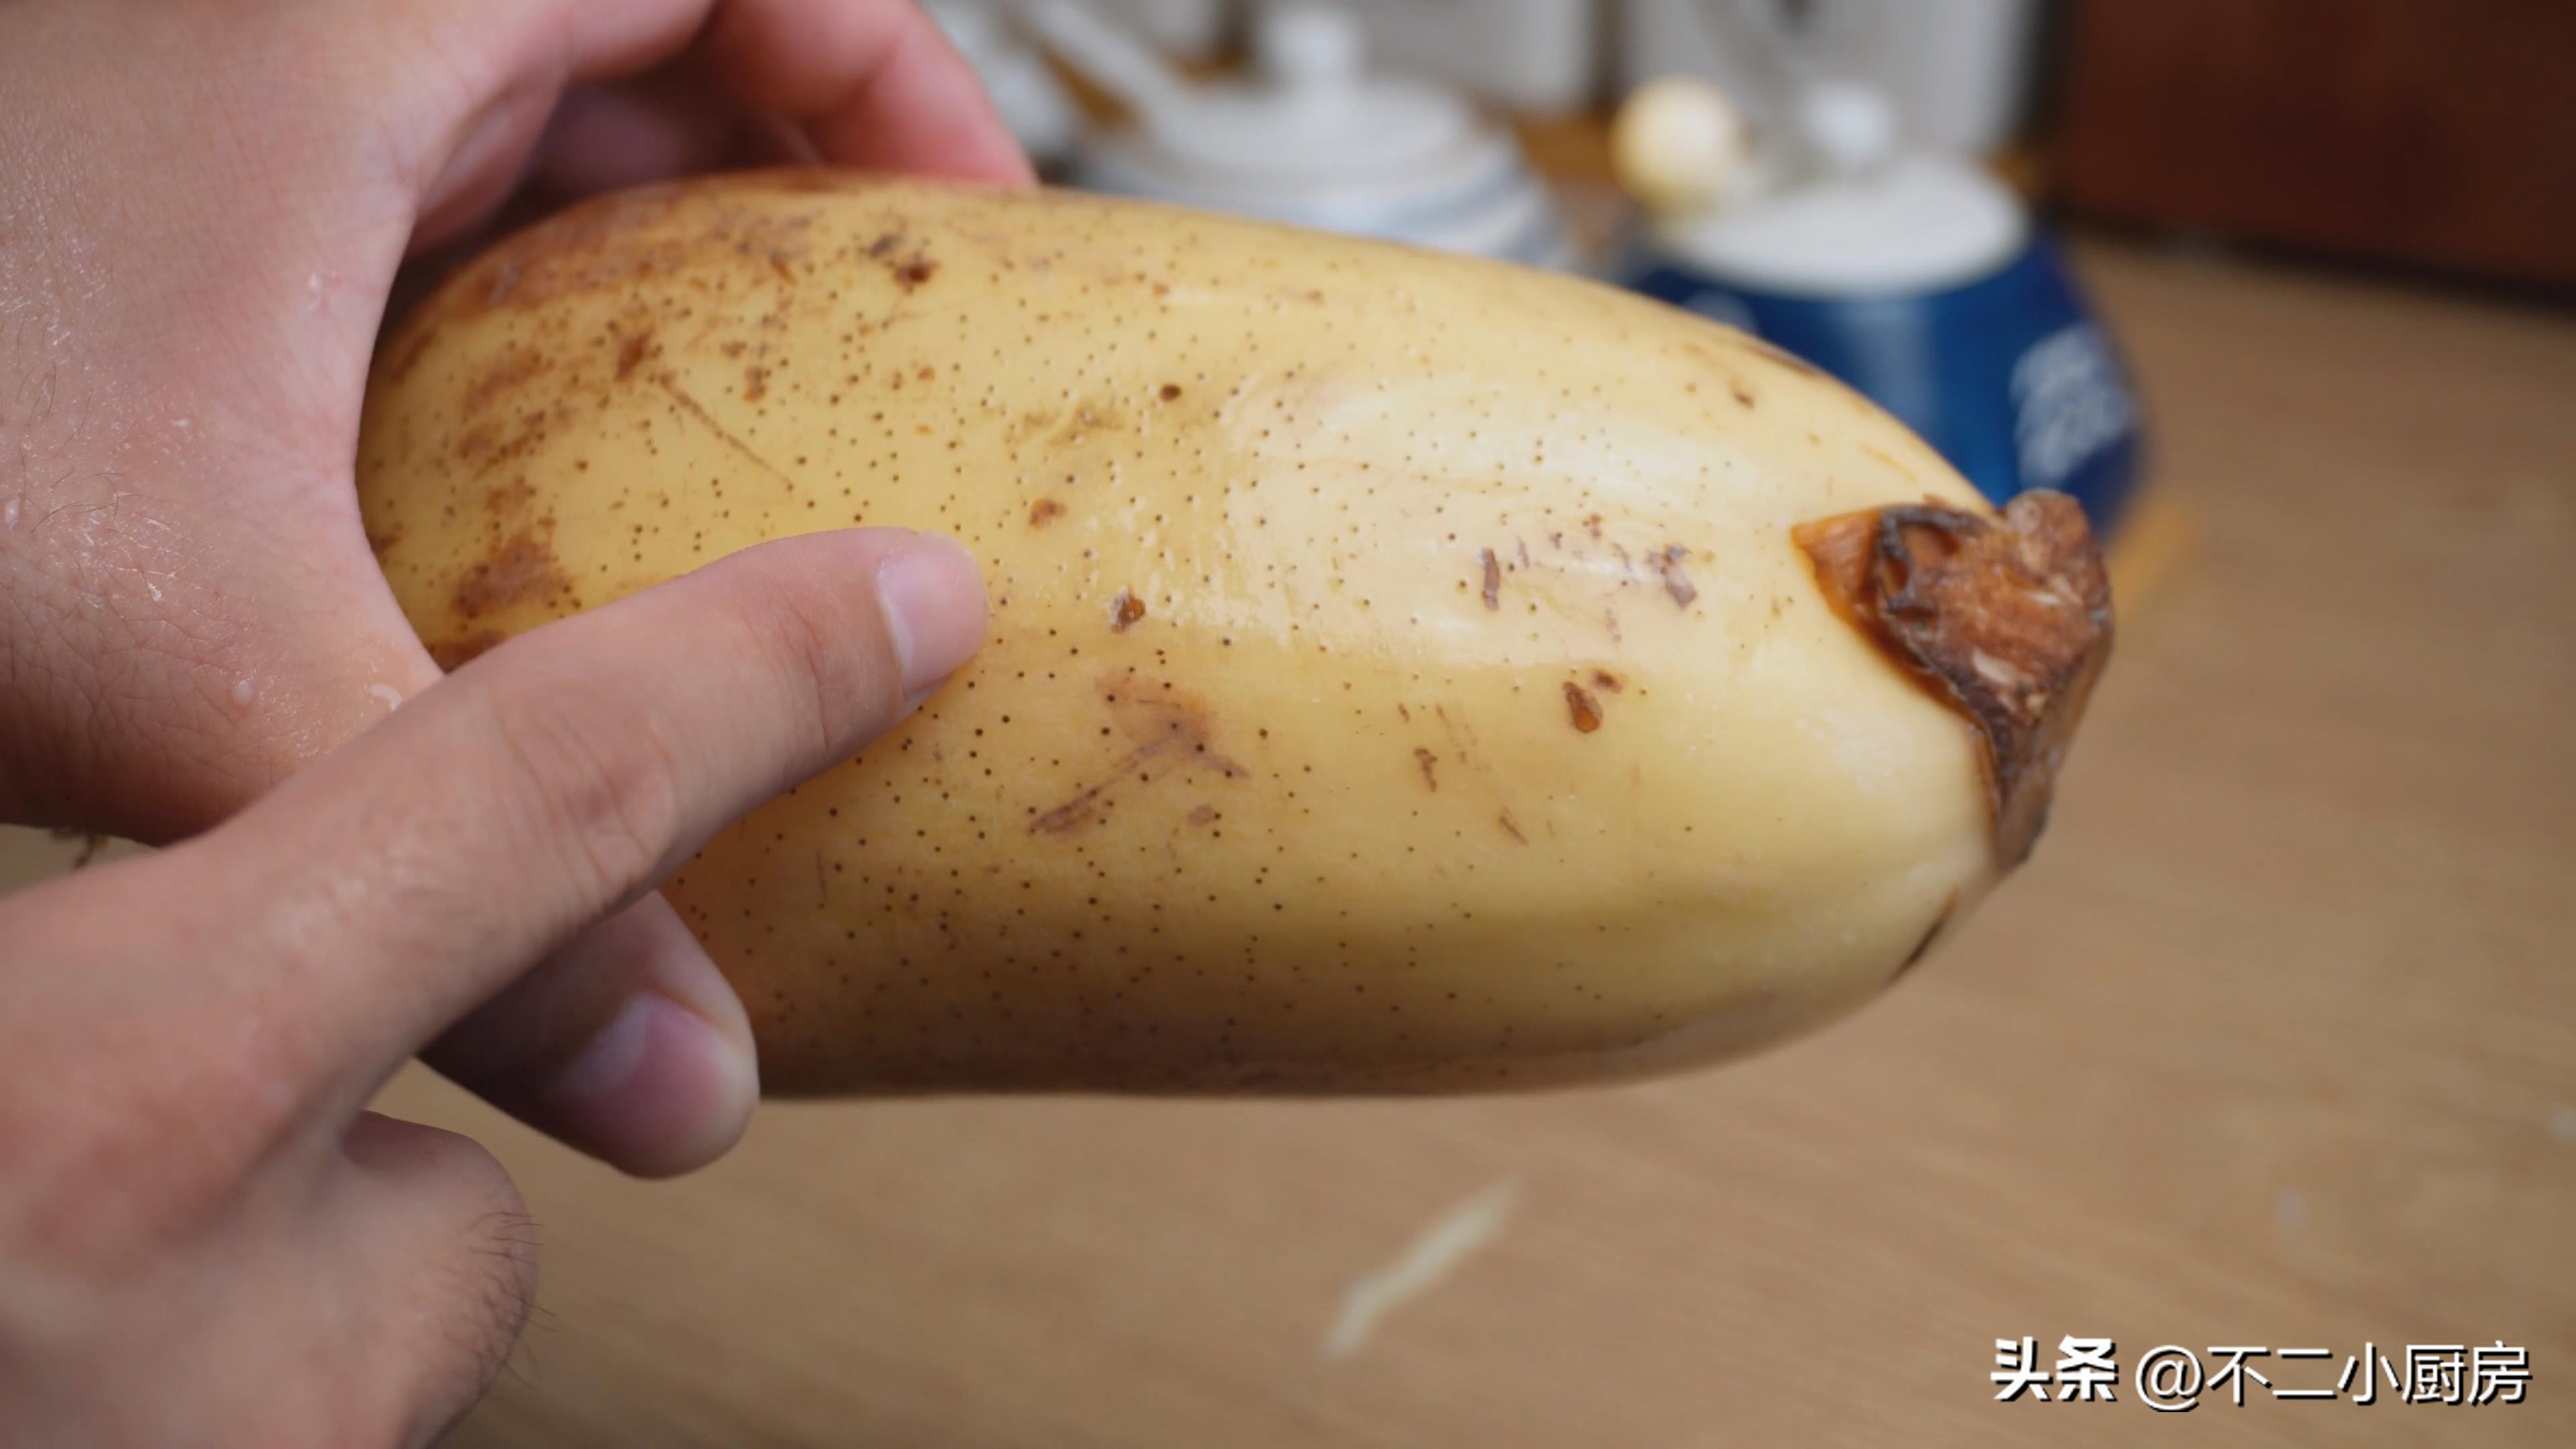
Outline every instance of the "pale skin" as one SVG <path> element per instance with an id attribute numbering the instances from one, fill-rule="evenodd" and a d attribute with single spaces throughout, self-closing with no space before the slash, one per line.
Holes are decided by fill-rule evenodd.
<path id="1" fill-rule="evenodd" d="M 866 745 L 969 657 L 986 611 L 972 561 L 943 538 L 869 529 L 778 542 L 503 647 L 443 678 L 394 606 L 361 531 L 350 472 L 370 350 L 396 289 L 519 206 L 759 157 L 815 159 L 1025 185 L 1028 170 L 966 68 L 917 10 L 898 0 L 17 0 L 0 6 L 0 820 L 116 833 L 169 848 L 0 899 L 0 1420 L 39 1443 L 423 1443 L 475 1402 L 509 1354 L 535 1289 L 535 1252 L 507 1174 L 468 1139 L 366 1112 L 373 1091 L 415 1055 L 564 1142 L 641 1176 L 690 1171 L 733 1145 L 757 1097 L 757 1068 L 740 1005 L 653 886 L 727 820 Z"/>

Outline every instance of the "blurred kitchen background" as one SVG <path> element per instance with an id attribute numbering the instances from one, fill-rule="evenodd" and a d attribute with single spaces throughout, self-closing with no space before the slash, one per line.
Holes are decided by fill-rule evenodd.
<path id="1" fill-rule="evenodd" d="M 1264 26 L 1284 11 L 1333 10 L 1353 22 L 1356 55 L 1328 62 L 1448 88 L 1518 132 L 1543 161 L 1570 162 L 1574 184 L 1609 180 L 1585 133 L 1643 86 L 1677 74 L 1710 80 L 1775 126 L 1795 125 L 1782 99 L 1820 79 L 1864 83 L 1885 97 L 1905 144 L 1984 161 L 2063 216 L 2561 291 L 2576 284 L 2576 115 L 2566 87 L 2576 66 L 2576 12 L 2554 0 L 2153 0 L 1244 0 L 931 0 L 929 7 L 979 64 L 1029 148 L 1059 177 L 1081 178 L 1081 157 L 1116 138 L 1120 82 L 1059 45 L 1068 8 L 1137 43 L 1180 76 L 1266 79 Z"/>
<path id="2" fill-rule="evenodd" d="M 2567 299 L 2576 280 L 2576 7 L 2547 0 L 2170 0 L 954 0 L 929 6 L 975 63 L 1045 174 L 1064 184 L 1275 218 L 1597 275 L 1759 333 L 1849 381 L 1915 428 L 1998 501 L 2031 486 L 2073 492 L 2106 534 L 2172 534 L 2170 508 L 2129 527 L 2154 457 L 2148 407 L 2058 240 L 2064 226 L 2209 254 L 2223 249 Z M 2161 556 L 2151 541 L 2126 548 L 2124 565 Z"/>
<path id="3" fill-rule="evenodd" d="M 690 1181 L 644 1188 L 570 1157 L 416 1072 L 383 1104 L 490 1141 L 528 1189 L 548 1251 L 541 1315 L 520 1360 L 460 1444 L 1695 1446 L 1740 1443 L 2576 1443 L 2576 676 L 2576 74 L 2576 5 L 2564 0 L 1185 0 L 931 0 L 1052 179 L 1585 272 L 1764 333 L 1894 409 L 1997 499 L 2032 485 L 2075 491 L 2112 539 L 2122 638 L 2035 860 L 1930 963 L 1853 1022 L 1746 1063 L 1656 1084 L 1522 1099 L 1421 1103 L 952 1102 L 772 1107 L 735 1158 Z M 2347 1355 L 2438 1341 L 2528 1348 L 2530 1402 L 2503 1408 L 2250 1402 L 2157 1416 L 2131 1400 L 2073 1410 L 1993 1402 L 1996 1339 L 2114 1335 L 2126 1359 L 2158 1342 L 2321 1346 L 2331 1366 L 2269 1365 L 2282 1387 L 2323 1388 Z M 0 886 L 68 866 L 84 842 L 0 835 Z"/>

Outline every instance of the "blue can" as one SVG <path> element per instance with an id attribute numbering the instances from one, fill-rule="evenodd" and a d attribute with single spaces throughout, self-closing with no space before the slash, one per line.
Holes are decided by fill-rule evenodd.
<path id="1" fill-rule="evenodd" d="M 1982 193 L 1967 197 L 1982 220 L 1967 240 L 1952 226 L 1949 258 L 1928 258 L 1931 267 L 1888 266 L 1889 232 L 1868 240 L 1867 262 L 1832 275 L 1831 243 L 1769 266 L 1788 230 L 1684 230 L 1637 246 L 1615 279 L 1638 291 L 1760 336 L 1845 382 L 1909 426 L 1997 505 L 2032 487 L 2060 490 L 2080 500 L 2098 535 L 2114 532 L 2142 469 L 2141 410 L 2125 367 L 2051 237 Z M 1871 206 L 1833 212 L 1893 220 L 1894 207 Z M 1971 183 L 1936 172 L 1936 183 L 1952 190 Z M 1797 235 L 1820 234 L 1802 220 Z"/>

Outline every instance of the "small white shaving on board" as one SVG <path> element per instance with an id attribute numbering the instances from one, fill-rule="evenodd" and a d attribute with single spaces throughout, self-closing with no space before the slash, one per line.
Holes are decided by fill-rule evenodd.
<path id="1" fill-rule="evenodd" d="M 1360 1352 L 1383 1316 L 1438 1284 L 1498 1235 L 1522 1194 L 1520 1181 L 1508 1178 L 1484 1189 L 1436 1219 L 1384 1267 L 1359 1279 L 1346 1290 L 1338 1313 L 1322 1339 L 1321 1354 L 1327 1360 L 1345 1360 Z"/>
<path id="2" fill-rule="evenodd" d="M 399 707 L 404 702 L 399 690 L 388 684 L 382 683 L 371 683 L 367 689 L 368 694 L 384 704 L 389 712 Z"/>

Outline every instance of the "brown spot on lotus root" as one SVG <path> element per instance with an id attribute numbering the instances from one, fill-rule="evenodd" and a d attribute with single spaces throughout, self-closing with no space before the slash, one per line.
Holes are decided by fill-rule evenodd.
<path id="1" fill-rule="evenodd" d="M 513 349 L 467 389 L 461 404 L 461 416 L 471 417 L 482 411 L 503 394 L 513 391 L 546 370 L 551 365 L 546 355 L 532 348 L 521 347 Z"/>
<path id="2" fill-rule="evenodd" d="M 1678 607 L 1687 608 L 1697 597 L 1698 591 L 1682 566 L 1691 556 L 1689 550 L 1677 544 L 1668 546 L 1653 556 L 1655 570 L 1661 578 L 1665 591 Z"/>
<path id="3" fill-rule="evenodd" d="M 1501 574 L 1499 560 L 1493 549 L 1487 547 L 1480 552 L 1482 579 L 1482 597 L 1485 608 L 1491 611 L 1498 611 L 1500 606 L 1499 595 L 1501 584 Z"/>
<path id="4" fill-rule="evenodd" d="M 490 558 L 476 562 L 457 584 L 450 601 L 458 616 L 469 621 L 524 601 L 557 597 L 569 590 L 569 582 L 560 572 L 551 548 L 533 529 L 522 529 L 498 546 Z"/>
<path id="5" fill-rule="evenodd" d="M 614 374 L 617 380 L 624 381 L 646 359 L 653 345 L 653 335 L 649 332 L 628 333 L 621 337 Z"/>
<path id="6" fill-rule="evenodd" d="M 464 430 L 457 442 L 457 456 L 469 469 L 480 472 L 523 455 L 544 436 L 546 419 L 542 412 L 530 412 L 520 417 L 516 431 L 505 439 L 498 435 L 494 420 L 486 419 Z"/>
<path id="7" fill-rule="evenodd" d="M 1182 394 L 1182 388 L 1176 383 L 1163 383 L 1159 390 L 1159 397 L 1166 402 L 1178 399 Z"/>
<path id="8" fill-rule="evenodd" d="M 487 492 L 484 502 L 485 511 L 497 517 L 523 510 L 532 504 L 536 496 L 535 490 L 523 475 L 507 484 L 494 487 Z"/>
<path id="9" fill-rule="evenodd" d="M 1528 840 L 1509 811 L 1504 811 L 1498 817 L 1498 824 L 1505 834 L 1518 843 L 1527 844 Z"/>
<path id="10" fill-rule="evenodd" d="M 865 251 L 870 258 L 886 263 L 895 281 L 907 292 L 928 281 L 937 271 L 939 265 L 916 246 L 906 255 L 897 255 L 904 251 L 907 239 L 900 231 L 889 231 L 876 237 Z"/>
<path id="11" fill-rule="evenodd" d="M 1587 734 L 1597 731 L 1603 722 L 1603 716 L 1598 700 L 1579 684 L 1568 680 L 1562 687 L 1572 723 L 1578 732 Z"/>
<path id="12" fill-rule="evenodd" d="M 1029 521 L 1032 527 L 1042 527 L 1066 512 L 1066 505 L 1053 498 L 1041 498 L 1030 506 Z"/>
<path id="13" fill-rule="evenodd" d="M 1146 616 L 1146 607 L 1142 601 L 1134 597 L 1130 590 L 1122 589 L 1113 600 L 1111 610 L 1111 626 L 1114 632 L 1123 632 Z"/>
<path id="14" fill-rule="evenodd" d="M 1437 792 L 1436 770 L 1437 756 L 1427 748 L 1415 747 L 1413 754 L 1426 788 L 1435 793 Z"/>
<path id="15" fill-rule="evenodd" d="M 1619 693 L 1623 688 L 1623 681 L 1619 676 L 1605 669 L 1594 669 L 1590 675 L 1593 686 L 1608 693 Z"/>
<path id="16" fill-rule="evenodd" d="M 1108 770 L 1099 782 L 1084 788 L 1058 806 L 1037 815 L 1030 824 L 1031 834 L 1064 835 L 1101 820 L 1113 806 L 1115 790 L 1130 780 L 1167 779 L 1183 770 L 1211 773 L 1229 781 L 1247 778 L 1250 771 L 1215 748 L 1209 706 L 1195 694 L 1146 681 L 1136 670 L 1128 669 L 1102 678 L 1100 689 L 1116 731 L 1133 745 Z"/>

